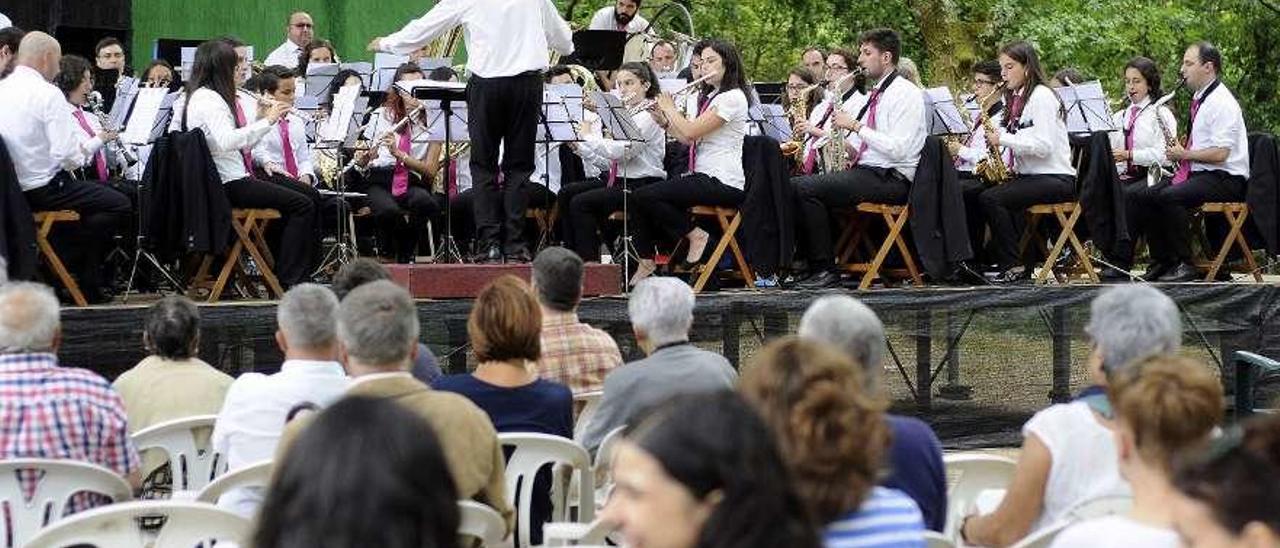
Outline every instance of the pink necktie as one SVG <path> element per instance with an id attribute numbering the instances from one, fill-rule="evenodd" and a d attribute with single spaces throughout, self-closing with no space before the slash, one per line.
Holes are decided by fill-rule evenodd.
<path id="1" fill-rule="evenodd" d="M 290 137 L 289 122 L 287 118 L 281 118 L 278 125 L 282 146 L 285 168 L 292 178 L 299 179 L 298 169 Z"/>
<path id="2" fill-rule="evenodd" d="M 618 169 L 618 162 L 615 160 L 611 160 L 608 174 L 607 187 L 614 187 L 617 181 Z"/>
<path id="3" fill-rule="evenodd" d="M 405 195 L 409 187 L 409 176 L 407 167 L 402 161 L 397 160 L 394 168 L 392 182 L 392 192 L 393 196 L 398 197 Z M 402 152 L 409 153 L 411 148 L 410 131 L 406 128 L 400 135 L 398 147 Z"/>
<path id="4" fill-rule="evenodd" d="M 457 173 L 458 159 L 447 159 L 448 179 L 446 182 L 447 187 L 446 192 L 450 199 L 454 198 L 457 194 Z"/>
<path id="5" fill-rule="evenodd" d="M 816 165 L 818 150 L 817 146 L 811 146 L 806 155 L 802 170 L 804 174 L 812 174 Z M 819 122 L 818 126 L 825 124 L 832 114 L 835 108 L 835 102 L 829 104 L 826 112 Z"/>
<path id="6" fill-rule="evenodd" d="M 1172 180 L 1173 185 L 1181 184 L 1187 180 L 1191 171 L 1191 161 L 1184 159 L 1179 161 L 1179 167 Z M 1189 127 L 1194 127 L 1195 119 L 1197 115 L 1201 100 L 1192 100 Z M 1189 128 L 1187 142 L 1184 148 L 1189 151 L 1193 143 L 1192 134 Z"/>
<path id="7" fill-rule="evenodd" d="M 1009 111 L 1009 117 L 1006 122 L 1006 130 L 1011 130 L 1016 127 L 1019 122 L 1025 103 L 1025 99 L 1024 95 L 1016 95 L 1013 100 L 1012 105 Z M 1006 166 L 1011 173 L 1015 172 L 1015 166 L 1016 160 L 1011 150 L 1005 149 L 1002 153 Z"/>
<path id="8" fill-rule="evenodd" d="M 104 153 L 100 150 L 94 156 L 94 161 L 97 173 L 100 181 L 105 181 L 109 179 L 109 174 Z M 95 133 L 85 117 L 83 110 L 77 108 L 73 113 L 79 124 L 86 132 L 90 137 L 95 136 Z"/>
<path id="9" fill-rule="evenodd" d="M 877 123 L 878 100 L 880 96 L 881 90 L 875 88 L 870 95 L 867 121 L 865 125 L 869 128 L 876 129 Z M 857 165 L 868 147 L 864 138 L 861 143 L 858 150 L 851 163 L 853 165 Z"/>
<path id="10" fill-rule="evenodd" d="M 253 164 L 251 152 L 247 149 L 242 149 L 240 150 L 246 171 L 249 177 L 253 177 Z M 246 119 L 243 111 L 238 101 L 235 102 L 235 114 L 237 125 L 237 127 L 244 127 L 246 124 Z"/>
<path id="11" fill-rule="evenodd" d="M 1125 141 L 1124 145 L 1126 150 L 1130 151 L 1130 158 L 1127 164 L 1126 173 L 1133 173 L 1134 169 L 1132 158 L 1132 153 L 1134 145 L 1136 121 L 1137 115 L 1140 109 L 1137 105 L 1132 105 L 1129 111 L 1128 124 L 1128 129 L 1125 133 Z"/>
<path id="12" fill-rule="evenodd" d="M 696 171 L 696 162 L 698 141 L 695 141 L 690 145 L 688 167 L 688 172 L 692 173 Z M 708 107 L 711 99 L 711 97 L 707 97 L 700 99 L 697 111 L 697 115 L 699 118 Z"/>

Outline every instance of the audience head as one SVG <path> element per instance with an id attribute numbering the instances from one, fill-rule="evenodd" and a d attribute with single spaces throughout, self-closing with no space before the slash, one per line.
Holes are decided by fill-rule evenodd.
<path id="1" fill-rule="evenodd" d="M 364 284 L 350 291 L 339 307 L 337 331 L 344 362 L 351 376 L 384 371 L 407 371 L 416 352 L 420 326 L 414 302 L 408 291 L 388 280 L 380 280 Z"/>
<path id="2" fill-rule="evenodd" d="M 624 431 L 610 460 L 615 487 L 600 517 L 620 530 L 627 544 L 652 548 L 813 547 L 818 545 L 817 535 L 790 481 L 789 474 L 765 423 L 738 395 L 726 392 L 677 396 L 643 411 Z"/>
<path id="3" fill-rule="evenodd" d="M 692 290 L 684 281 L 670 277 L 651 277 L 643 280 L 632 291 L 628 303 L 628 313 L 637 342 L 646 352 L 652 352 L 660 346 L 689 340 L 689 332 L 692 326 L 695 298 Z"/>
<path id="4" fill-rule="evenodd" d="M 14 60 L 19 49 L 19 45 L 25 34 L 22 29 L 15 27 L 7 27 L 0 30 L 0 79 L 8 74 L 12 67 Z"/>
<path id="5" fill-rule="evenodd" d="M 329 64 L 337 62 L 336 50 L 330 41 L 322 39 L 316 39 L 308 42 L 303 48 L 299 55 L 297 67 L 299 76 L 305 77 L 310 64 Z"/>
<path id="6" fill-rule="evenodd" d="M 370 258 L 359 258 L 342 266 L 334 276 L 331 286 L 332 290 L 340 300 L 345 299 L 348 293 L 357 287 L 374 281 L 391 279 L 390 272 L 381 264 Z"/>
<path id="7" fill-rule="evenodd" d="M 900 63 L 901 51 L 901 37 L 895 30 L 884 28 L 878 28 L 863 32 L 858 39 L 859 49 L 858 65 L 866 70 L 869 79 L 877 80 L 887 74 Z"/>
<path id="8" fill-rule="evenodd" d="M 60 89 L 69 103 L 78 106 L 84 106 L 89 94 L 93 89 L 94 82 L 90 62 L 86 59 L 77 55 L 66 55 L 61 58 L 59 65 L 59 71 L 52 82 Z"/>
<path id="9" fill-rule="evenodd" d="M 1193 360 L 1174 356 L 1154 356 L 1136 363 L 1115 376 L 1107 389 L 1118 426 L 1115 430 L 1122 471 L 1127 476 L 1137 462 L 1167 477 L 1171 472 L 1174 458 L 1205 443 L 1223 416 L 1223 394 L 1221 383 L 1204 365 Z"/>
<path id="10" fill-rule="evenodd" d="M 555 311 L 568 312 L 575 310 L 581 298 L 582 292 L 584 264 L 577 254 L 564 247 L 549 247 L 538 253 L 532 264 L 531 281 L 539 302 L 545 307 Z"/>
<path id="11" fill-rule="evenodd" d="M 1186 84 L 1192 89 L 1197 91 L 1206 87 L 1219 77 L 1222 71 L 1223 58 L 1219 49 L 1208 41 L 1200 41 L 1189 46 L 1185 51 L 1180 70 L 1181 76 L 1186 79 Z"/>
<path id="12" fill-rule="evenodd" d="M 809 46 L 802 54 L 802 65 L 806 68 L 813 74 L 815 78 L 821 78 L 825 72 L 826 54 L 822 49 L 816 46 Z"/>
<path id="13" fill-rule="evenodd" d="M 337 336 L 336 315 L 339 305 L 338 300 L 331 290 L 317 284 L 305 283 L 291 288 L 280 301 L 277 310 L 278 329 L 276 339 L 281 348 L 287 355 L 300 353 L 330 355 L 334 353 Z"/>
<path id="14" fill-rule="evenodd" d="M 456 546 L 460 515 L 457 502 L 459 496 L 437 435 L 422 418 L 392 401 L 363 397 L 350 397 L 341 399 L 322 412 L 301 433 L 276 467 L 253 538 L 253 545 L 259 548 L 294 548 L 324 546 L 373 546 L 403 548 Z M 353 473 L 352 463 L 359 463 L 360 473 Z"/>
<path id="15" fill-rule="evenodd" d="M 238 69 L 241 65 L 240 57 L 231 41 L 222 38 L 203 42 L 196 50 L 191 72 L 191 77 L 186 90 L 189 96 L 202 87 L 207 88 L 219 94 L 234 112 L 236 90 L 238 83 Z"/>
<path id="16" fill-rule="evenodd" d="M 834 347 L 818 341 L 790 337 L 773 342 L 763 349 L 743 375 L 738 390 L 754 405 L 777 438 L 780 450 L 790 470 L 796 489 L 813 517 L 821 524 L 833 522 L 842 515 L 859 508 L 878 481 L 890 434 L 884 418 L 884 404 L 865 392 L 858 367 Z"/>
<path id="17" fill-rule="evenodd" d="M 1257 416 L 1230 429 L 1201 453 L 1186 459 L 1175 469 L 1174 484 L 1180 494 L 1173 499 L 1174 522 L 1186 545 L 1192 548 L 1238 547 L 1243 548 L 1280 546 L 1280 457 L 1280 415 Z"/>
<path id="18" fill-rule="evenodd" d="M 476 297 L 467 324 L 469 339 L 478 362 L 518 362 L 537 361 L 541 354 L 541 342 L 542 314 L 537 301 L 523 281 L 513 276 L 507 275 L 496 279 L 482 290 Z"/>
<path id="19" fill-rule="evenodd" d="M 163 59 L 156 59 L 151 62 L 142 73 L 142 85 L 146 87 L 157 88 L 166 88 L 173 89 L 175 84 L 179 82 L 177 73 L 169 62 Z"/>
<path id="20" fill-rule="evenodd" d="M 802 338 L 817 340 L 833 346 L 851 359 L 856 366 L 863 370 L 862 379 L 868 393 L 878 393 L 881 378 L 881 361 L 886 347 L 884 326 L 874 311 L 857 299 L 846 295 L 828 295 L 815 300 L 802 316 L 797 333 Z"/>
<path id="21" fill-rule="evenodd" d="M 1131 101 L 1136 103 L 1148 97 L 1154 101 L 1163 95 L 1162 83 L 1160 70 L 1156 62 L 1146 57 L 1139 56 L 1131 59 L 1126 64 L 1123 74 L 1126 90 L 1126 94 Z"/>
<path id="22" fill-rule="evenodd" d="M 998 61 L 1001 67 L 1001 78 L 1007 84 L 1006 95 L 1025 89 L 1028 94 L 1039 85 L 1046 84 L 1047 80 L 1034 46 L 1024 41 L 1015 41 L 1003 45 L 999 51 Z"/>
<path id="23" fill-rule="evenodd" d="M 50 288 L 40 284 L 29 282 L 14 282 L 0 286 L 0 354 L 43 352 L 56 352 L 61 338 L 61 332 L 58 300 Z"/>
<path id="24" fill-rule="evenodd" d="M 48 81 L 52 81 L 58 72 L 61 55 L 61 47 L 57 40 L 45 33 L 38 31 L 33 31 L 25 34 L 20 42 L 16 57 L 16 64 L 28 67 L 37 71 Z"/>
<path id="25" fill-rule="evenodd" d="M 1085 330 L 1094 343 L 1089 368 L 1097 384 L 1106 384 L 1109 376 L 1137 361 L 1155 355 L 1177 353 L 1181 343 L 1181 326 L 1178 306 L 1168 297 L 1150 285 L 1132 284 L 1112 287 L 1101 292 L 1091 303 L 1090 318 Z"/>
<path id="26" fill-rule="evenodd" d="M 164 359 L 177 361 L 193 358 L 198 352 L 200 332 L 200 315 L 197 308 L 190 299 L 180 296 L 170 296 L 162 299 L 149 308 L 144 328 L 143 339 L 144 346 L 149 353 Z"/>
<path id="27" fill-rule="evenodd" d="M 104 70 L 117 70 L 123 72 L 127 64 L 125 51 L 122 42 L 118 39 L 114 37 L 105 37 L 98 42 L 94 49 L 97 68 Z"/>
<path id="28" fill-rule="evenodd" d="M 307 12 L 298 11 L 290 14 L 286 30 L 289 41 L 301 47 L 311 42 L 314 36 L 314 26 L 312 18 Z"/>

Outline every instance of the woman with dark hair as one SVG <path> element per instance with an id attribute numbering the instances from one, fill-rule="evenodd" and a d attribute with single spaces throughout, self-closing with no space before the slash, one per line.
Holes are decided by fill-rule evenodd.
<path id="1" fill-rule="evenodd" d="M 806 101 L 806 109 L 804 113 L 807 117 L 824 99 L 822 90 L 818 88 L 811 89 L 806 96 L 801 96 L 802 92 L 817 84 L 821 76 L 815 74 L 807 68 L 802 66 L 792 67 L 788 74 L 787 86 L 786 88 L 788 104 L 792 104 L 797 101 L 802 99 Z"/>
<path id="2" fill-rule="evenodd" d="M 427 119 L 425 110 L 417 110 L 421 103 L 410 94 L 393 86 L 388 92 L 384 104 L 371 114 L 371 121 L 363 134 L 366 139 L 381 139 L 371 143 L 372 150 L 357 152 L 355 179 L 350 187 L 353 191 L 367 193 L 369 205 L 380 230 L 381 254 L 402 263 L 411 263 L 416 256 L 419 238 L 427 223 L 440 213 L 442 198 L 432 191 L 432 186 L 426 177 L 429 171 L 426 159 L 429 145 L 426 139 Z M 394 73 L 393 82 L 422 79 L 424 75 L 421 68 L 411 63 L 403 63 Z M 402 120 L 411 114 L 413 118 L 402 124 Z M 388 132 L 398 124 L 399 128 L 393 133 Z"/>
<path id="3" fill-rule="evenodd" d="M 16 27 L 5 27 L 0 29 L 0 79 L 8 75 L 14 63 L 20 42 L 26 33 L 21 29 Z"/>
<path id="4" fill-rule="evenodd" d="M 269 208 L 281 211 L 283 229 L 280 243 L 274 251 L 277 262 L 276 272 L 282 285 L 287 289 L 306 280 L 315 259 L 316 219 L 314 202 L 308 196 L 282 186 L 264 182 L 253 177 L 251 148 L 291 109 L 291 105 L 278 102 L 259 104 L 256 121 L 250 122 L 237 98 L 236 73 L 240 58 L 231 42 L 213 39 L 202 44 L 197 49 L 191 79 L 187 86 L 187 100 L 179 117 L 183 129 L 199 129 L 204 133 L 212 159 L 231 205 L 238 208 Z"/>
<path id="5" fill-rule="evenodd" d="M 1202 453 L 1184 461 L 1174 471 L 1173 482 L 1179 494 L 1173 498 L 1174 523 L 1185 545 L 1191 548 L 1259 548 L 1280 546 L 1280 422 L 1280 415 L 1261 415 L 1234 427 L 1217 439 Z"/>
<path id="6" fill-rule="evenodd" d="M 170 63 L 163 59 L 155 59 L 142 71 L 141 86 L 143 87 L 168 89 L 170 92 L 180 90 L 181 84 L 179 76 Z"/>
<path id="7" fill-rule="evenodd" d="M 277 466 L 262 507 L 252 544 L 255 548 L 352 548 L 372 546 L 387 548 L 441 548 L 457 546 L 460 516 L 457 491 L 437 435 L 424 419 L 393 401 L 357 396 L 343 398 L 321 413 L 299 435 Z"/>
<path id="8" fill-rule="evenodd" d="M 747 114 L 751 96 L 741 60 L 735 47 L 727 42 L 712 40 L 702 52 L 700 68 L 705 79 L 699 90 L 698 116 L 689 119 L 668 93 L 657 97 L 656 122 L 679 141 L 690 146 L 689 173 L 676 178 L 645 186 L 632 194 L 634 213 L 628 216 L 635 230 L 636 247 L 641 258 L 630 284 L 634 284 L 655 272 L 656 239 L 663 236 L 673 239 L 686 238 L 689 243 L 685 263 L 696 263 L 702 260 L 710 235 L 691 223 L 687 209 L 696 205 L 738 207 L 744 199 L 745 178 L 742 159 L 743 144 L 747 131 Z"/>
<path id="9" fill-rule="evenodd" d="M 1013 283 L 1029 277 L 1031 271 L 1020 264 L 1018 221 L 1026 208 L 1034 205 L 1072 201 L 1075 194 L 1075 169 L 1070 162 L 1070 152 L 1063 105 L 1055 92 L 1048 86 L 1035 49 L 1028 42 L 1016 41 L 1001 46 L 998 59 L 1006 86 L 1005 94 L 1006 116 L 1001 127 L 984 134 L 988 143 L 1006 149 L 1003 160 L 1013 176 L 1011 180 L 982 192 L 979 198 L 992 235 L 992 257 L 999 272 L 990 281 L 999 284 Z"/>
<path id="10" fill-rule="evenodd" d="M 604 232 L 609 215 L 624 208 L 624 189 L 634 190 L 666 178 L 663 165 L 666 141 L 663 129 L 657 125 L 652 114 L 644 109 L 630 115 L 643 140 L 625 141 L 606 139 L 596 132 L 583 133 L 584 141 L 570 144 L 583 159 L 601 169 L 603 173 L 597 178 L 564 186 L 558 196 L 562 235 L 567 247 L 573 250 L 585 261 L 599 261 L 601 239 L 597 232 Z M 660 90 L 658 81 L 648 63 L 632 62 L 622 65 L 614 78 L 615 89 L 623 95 L 623 104 L 628 108 L 635 108 L 641 103 L 656 98 Z"/>
<path id="11" fill-rule="evenodd" d="M 305 78 L 309 65 L 313 63 L 318 64 L 330 64 L 338 62 L 335 48 L 330 41 L 322 39 L 314 39 L 303 47 L 299 55 L 296 73 L 301 77 Z"/>
<path id="12" fill-rule="evenodd" d="M 826 528 L 825 539 L 827 546 L 855 543 L 859 546 L 924 546 L 922 514 L 914 501 L 900 490 L 877 486 L 883 469 L 891 433 L 884 414 L 885 404 L 865 393 L 859 367 L 847 357 L 820 343 L 792 337 L 769 344 L 744 374 L 739 385 L 740 393 L 751 402 L 773 431 L 803 503 L 818 523 Z"/>
<path id="13" fill-rule="evenodd" d="M 730 391 L 677 396 L 648 409 L 628 425 L 610 456 L 614 489 L 599 517 L 620 531 L 627 545 L 655 548 L 815 548 L 820 545 L 816 530 L 791 481 L 791 476 L 765 423 L 743 399 Z"/>
<path id="14" fill-rule="evenodd" d="M 327 111 L 332 107 L 333 96 L 339 92 L 343 87 L 350 86 L 359 86 L 363 87 L 364 83 L 359 73 L 352 69 L 342 69 L 337 74 L 321 99 L 321 107 Z"/>
<path id="15" fill-rule="evenodd" d="M 58 72 L 53 82 L 62 92 L 68 103 L 68 112 L 74 119 L 79 130 L 75 135 L 80 149 L 82 163 L 71 173 L 79 174 L 78 179 L 106 182 L 110 180 L 110 167 L 118 162 L 118 158 L 108 158 L 104 149 L 106 143 L 118 139 L 118 133 L 103 129 L 96 115 L 85 112 L 84 107 L 93 88 L 92 66 L 87 59 L 74 55 L 66 55 L 61 58 Z"/>

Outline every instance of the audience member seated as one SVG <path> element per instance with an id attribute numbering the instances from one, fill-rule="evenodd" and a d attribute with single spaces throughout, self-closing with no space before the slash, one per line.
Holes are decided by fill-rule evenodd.
<path id="1" fill-rule="evenodd" d="M 622 545 L 670 548 L 721 547 L 750 548 L 813 548 L 820 545 L 814 526 L 793 486 L 789 472 L 766 426 L 746 402 L 732 392 L 722 391 L 714 393 L 678 396 L 650 408 L 627 429 L 616 447 L 611 463 L 615 487 L 599 518 L 616 528 L 625 539 Z"/>
<path id="2" fill-rule="evenodd" d="M 689 333 L 693 319 L 694 297 L 692 290 L 685 282 L 674 278 L 661 277 L 642 280 L 632 292 L 628 304 L 628 311 L 637 343 L 646 354 L 646 358 L 621 366 L 606 377 L 603 394 L 598 409 L 588 425 L 582 443 L 593 453 L 607 434 L 618 427 L 628 425 L 638 412 L 676 394 L 732 390 L 738 374 L 721 354 L 700 349 L 689 341 Z"/>
<path id="3" fill-rule="evenodd" d="M 1023 428 L 1024 441 L 1013 480 L 999 506 L 992 514 L 967 516 L 961 523 L 960 534 L 968 544 L 1006 546 L 1063 518 L 1068 510 L 1079 503 L 1106 496 L 1131 494 L 1130 486 L 1120 475 L 1110 406 L 1105 391 L 1111 379 L 1124 372 L 1136 362 L 1152 356 L 1177 353 L 1181 340 L 1181 325 L 1177 306 L 1171 299 L 1149 285 L 1130 285 L 1106 289 L 1093 300 L 1086 332 L 1093 341 L 1093 349 L 1088 357 L 1087 368 L 1094 386 L 1086 390 L 1073 402 L 1053 405 L 1033 416 Z"/>
<path id="4" fill-rule="evenodd" d="M 390 273 L 381 263 L 369 258 L 359 258 L 342 266 L 335 276 L 332 282 L 332 288 L 339 300 L 343 299 L 352 289 L 369 282 L 380 280 L 391 280 Z M 435 382 L 443 374 L 436 358 L 429 348 L 423 342 L 417 342 L 417 351 L 410 372 L 417 379 L 429 385 Z"/>
<path id="5" fill-rule="evenodd" d="M 1095 548 L 1139 546 L 1149 548 L 1177 548 L 1183 545 L 1174 526 L 1174 512 L 1168 501 L 1178 498 L 1170 477 L 1174 460 L 1206 444 L 1223 415 L 1223 392 L 1220 382 L 1205 365 L 1189 359 L 1160 355 L 1135 364 L 1114 378 L 1107 390 L 1114 414 L 1114 424 L 1121 474 L 1131 485 L 1135 502 L 1130 512 L 1089 521 L 1073 526 L 1059 534 L 1052 546 L 1056 548 Z"/>
<path id="6" fill-rule="evenodd" d="M 514 517 L 505 497 L 504 458 L 493 424 L 483 410 L 461 395 L 434 390 L 409 374 L 420 326 L 413 300 L 406 290 L 390 281 L 380 280 L 361 285 L 350 292 L 341 303 L 338 315 L 338 333 L 343 359 L 352 381 L 346 397 L 370 397 L 399 403 L 424 420 L 439 436 L 459 497 L 487 504 L 503 515 L 509 528 Z M 289 422 L 277 453 L 277 462 L 287 462 L 290 443 L 308 423 L 306 419 Z"/>
<path id="7" fill-rule="evenodd" d="M 26 282 L 15 282 L 0 286 L 0 395 L 0 460 L 26 458 L 67 459 L 99 465 L 124 476 L 136 490 L 140 486 L 139 457 L 129 435 L 124 406 L 118 394 L 105 379 L 89 370 L 60 366 L 56 355 L 62 338 L 58 300 L 47 286 Z M 28 497 L 37 488 L 38 476 L 24 472 L 21 480 Z M 82 510 L 89 502 L 85 502 L 74 507 Z"/>
<path id="8" fill-rule="evenodd" d="M 231 470 L 272 458 L 290 413 L 299 405 L 325 406 L 340 398 L 350 383 L 338 359 L 336 327 L 337 298 L 329 289 L 313 284 L 300 284 L 286 293 L 278 306 L 276 340 L 285 358 L 279 372 L 269 375 L 254 372 L 242 374 L 231 384 L 215 425 L 212 440 L 214 450 L 220 452 Z M 250 516 L 263 499 L 259 489 L 228 492 L 218 504 Z"/>
<path id="9" fill-rule="evenodd" d="M 351 396 L 324 410 L 296 440 L 295 447 L 277 467 L 252 540 L 255 548 L 281 548 L 333 546 L 426 547 L 457 546 L 460 517 L 457 503 L 458 495 L 436 433 L 409 410 L 383 399 Z M 358 473 L 351 466 L 359 462 Z"/>
<path id="10" fill-rule="evenodd" d="M 164 422 L 199 415 L 216 415 L 222 407 L 224 398 L 234 379 L 197 357 L 200 340 L 200 315 L 195 305 L 185 297 L 171 295 L 150 306 L 144 325 L 143 344 L 149 355 L 114 381 L 113 386 L 120 394 L 127 414 L 130 432 L 135 433 Z M 166 463 L 165 456 L 156 450 L 143 453 L 142 478 L 146 478 Z M 205 432 L 202 437 L 208 441 L 209 432 Z"/>
<path id="11" fill-rule="evenodd" d="M 606 374 L 623 363 L 617 343 L 608 333 L 579 321 L 576 311 L 583 291 L 584 265 L 580 257 L 570 250 L 560 247 L 548 247 L 539 253 L 533 262 L 531 281 L 541 308 L 541 356 L 534 367 L 538 375 L 570 387 L 575 395 L 602 390 Z"/>
<path id="12" fill-rule="evenodd" d="M 929 425 L 913 417 L 884 414 L 891 433 L 890 450 L 886 456 L 889 472 L 880 485 L 904 492 L 914 500 L 921 511 L 927 529 L 943 531 L 947 517 L 946 480 L 940 442 Z M 885 349 L 885 336 L 883 324 L 873 311 L 863 303 L 849 296 L 835 295 L 820 298 L 810 305 L 801 319 L 798 332 L 800 337 L 825 342 L 840 350 L 860 369 L 864 390 L 869 397 L 882 397 L 883 356 Z"/>
<path id="13" fill-rule="evenodd" d="M 775 435 L 802 502 L 819 525 L 826 528 L 824 535 L 826 546 L 902 547 L 923 545 L 924 520 L 915 502 L 901 491 L 876 485 L 889 445 L 890 430 L 883 416 L 886 405 L 876 396 L 866 392 L 859 368 L 836 348 L 818 341 L 789 337 L 766 346 L 743 375 L 739 390 L 753 404 Z"/>
<path id="14" fill-rule="evenodd" d="M 573 435 L 573 395 L 567 387 L 557 382 L 539 378 L 531 366 L 539 357 L 539 336 L 541 320 L 539 305 L 524 282 L 513 276 L 503 276 L 481 291 L 474 302 L 468 323 L 469 338 L 478 363 L 472 374 L 444 376 L 435 385 L 435 389 L 462 394 L 488 414 L 497 432 L 528 432 L 554 435 L 572 439 Z M 542 543 L 542 525 L 551 519 L 551 469 L 547 467 L 538 473 L 534 486 L 535 494 L 531 509 L 530 544 L 536 547 Z"/>
<path id="15" fill-rule="evenodd" d="M 1232 428 L 1201 454 L 1185 460 L 1174 472 L 1173 479 L 1178 494 L 1173 500 L 1175 523 L 1184 542 L 1189 548 L 1230 547 L 1280 547 L 1280 486 L 1280 415 L 1264 415 L 1252 419 Z"/>

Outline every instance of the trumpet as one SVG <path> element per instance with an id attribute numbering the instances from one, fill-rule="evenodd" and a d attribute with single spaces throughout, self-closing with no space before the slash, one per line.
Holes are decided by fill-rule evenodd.
<path id="1" fill-rule="evenodd" d="M 691 82 L 682 88 L 669 95 L 673 98 L 678 97 L 689 93 L 696 90 L 698 86 L 710 78 L 718 74 L 713 72 L 705 75 Z M 630 108 L 629 113 L 633 115 L 653 108 L 657 104 L 656 100 L 651 99 L 642 102 Z"/>

